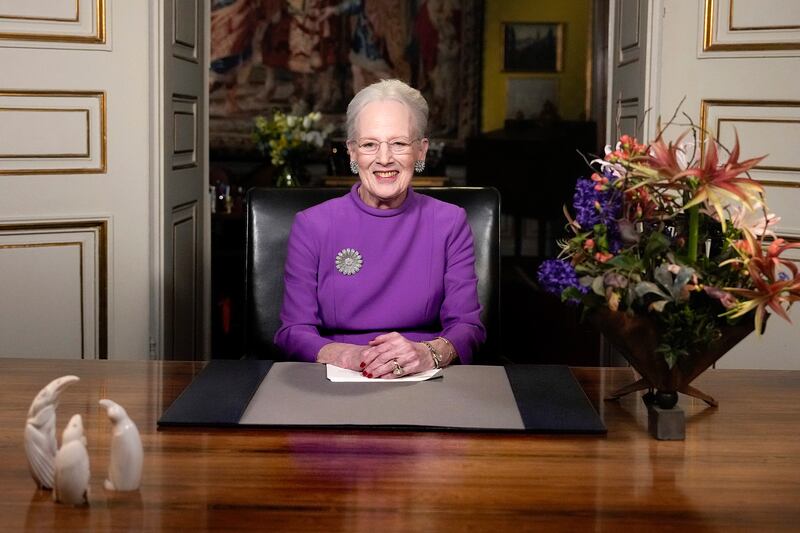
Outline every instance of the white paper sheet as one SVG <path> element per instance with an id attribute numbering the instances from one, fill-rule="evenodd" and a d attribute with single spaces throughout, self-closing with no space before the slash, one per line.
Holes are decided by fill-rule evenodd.
<path id="1" fill-rule="evenodd" d="M 327 379 L 333 382 L 352 382 L 383 383 L 396 383 L 422 381 L 438 377 L 443 374 L 441 369 L 433 369 L 423 372 L 393 379 L 378 379 L 365 377 L 359 372 L 335 366 L 330 364 L 326 364 L 326 373 Z"/>

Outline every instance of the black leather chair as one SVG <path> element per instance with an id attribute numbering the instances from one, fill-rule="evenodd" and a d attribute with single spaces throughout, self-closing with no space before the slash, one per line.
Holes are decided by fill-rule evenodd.
<path id="1" fill-rule="evenodd" d="M 289 232 L 296 213 L 311 206 L 347 193 L 349 189 L 340 188 L 286 189 L 254 188 L 247 193 L 247 215 L 245 303 L 245 357 L 281 360 L 286 358 L 273 343 L 273 338 L 280 325 L 279 315 L 283 297 L 283 277 Z M 461 206 L 466 210 L 474 238 L 479 300 L 482 306 L 481 319 L 487 330 L 487 342 L 475 359 L 475 363 L 488 364 L 499 362 L 500 334 L 499 295 L 499 230 L 500 196 L 497 190 L 491 187 L 461 188 L 438 187 L 418 189 L 418 192 Z"/>

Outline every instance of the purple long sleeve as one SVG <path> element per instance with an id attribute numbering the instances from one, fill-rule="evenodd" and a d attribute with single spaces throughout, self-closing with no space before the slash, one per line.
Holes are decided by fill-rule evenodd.
<path id="1" fill-rule="evenodd" d="M 318 205 L 297 214 L 290 234 L 285 271 L 285 292 L 281 315 L 282 325 L 275 337 L 276 344 L 294 360 L 314 361 L 320 349 L 331 341 L 364 345 L 381 333 L 397 331 L 413 341 L 428 340 L 441 335 L 452 342 L 462 363 L 470 363 L 475 350 L 485 339 L 485 327 L 481 324 L 474 264 L 473 238 L 463 209 L 410 190 L 404 204 L 397 209 L 379 210 L 365 205 L 358 196 L 356 184 L 347 195 Z M 349 276 L 340 273 L 335 266 L 336 255 L 346 247 L 358 251 L 364 260 L 359 272 Z"/>

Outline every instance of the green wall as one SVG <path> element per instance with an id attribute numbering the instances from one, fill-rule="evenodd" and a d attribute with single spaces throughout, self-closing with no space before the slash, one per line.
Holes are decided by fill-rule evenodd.
<path id="1" fill-rule="evenodd" d="M 508 78 L 557 78 L 559 87 L 558 112 L 564 120 L 585 120 L 587 113 L 587 72 L 591 55 L 591 22 L 592 0 L 486 0 L 486 11 L 484 31 L 484 58 L 482 98 L 482 128 L 483 132 L 503 128 L 506 112 L 506 91 Z M 503 37 L 501 24 L 505 22 L 537 22 L 564 23 L 564 45 L 562 71 L 557 73 L 506 73 L 502 71 Z"/>

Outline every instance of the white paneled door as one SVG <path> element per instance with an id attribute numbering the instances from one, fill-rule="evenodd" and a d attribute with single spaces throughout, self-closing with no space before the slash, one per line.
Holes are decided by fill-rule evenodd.
<path id="1" fill-rule="evenodd" d="M 715 135 L 727 146 L 731 146 L 737 131 L 742 145 L 741 159 L 770 154 L 751 174 L 766 186 L 766 198 L 770 208 L 783 218 L 775 229 L 778 235 L 790 241 L 800 241 L 800 127 L 800 2 L 791 0 L 612 0 L 613 8 L 620 14 L 611 30 L 621 36 L 615 40 L 616 67 L 612 69 L 612 99 L 615 87 L 624 97 L 610 103 L 626 117 L 624 102 L 644 101 L 646 105 L 636 113 L 649 109 L 643 120 L 643 136 L 647 141 L 654 136 L 658 117 L 668 120 L 683 101 L 680 111 Z M 779 317 L 771 317 L 765 336 L 752 335 L 722 358 L 717 366 L 732 368 L 800 369 L 800 310 L 793 309 L 794 325 L 783 323 Z M 637 77 L 624 73 L 624 56 L 633 43 L 646 43 L 650 48 L 645 54 L 648 63 L 640 87 L 628 81 Z M 669 138 L 677 136 L 682 129 L 676 126 L 666 134 Z M 646 4 L 649 12 L 643 25 L 640 16 Z M 792 259 L 800 262 L 800 254 L 795 254 Z M 632 15 L 638 8 L 639 18 Z"/>
<path id="2" fill-rule="evenodd" d="M 205 208 L 195 191 L 178 198 L 180 188 L 202 191 L 205 168 L 204 87 L 202 76 L 189 77 L 158 52 L 169 48 L 176 55 L 196 54 L 189 63 L 198 71 L 205 60 L 204 14 L 207 1 L 84 0 L 33 2 L 26 0 L 0 0 L 0 323 L 0 356 L 129 359 L 178 355 L 189 359 L 203 354 L 204 284 Z M 174 174 L 191 163 L 194 182 Z M 180 350 L 163 340 L 179 330 Z M 169 323 L 162 304 L 174 301 L 172 316 Z M 172 78 L 189 80 L 182 86 L 173 85 Z"/>

